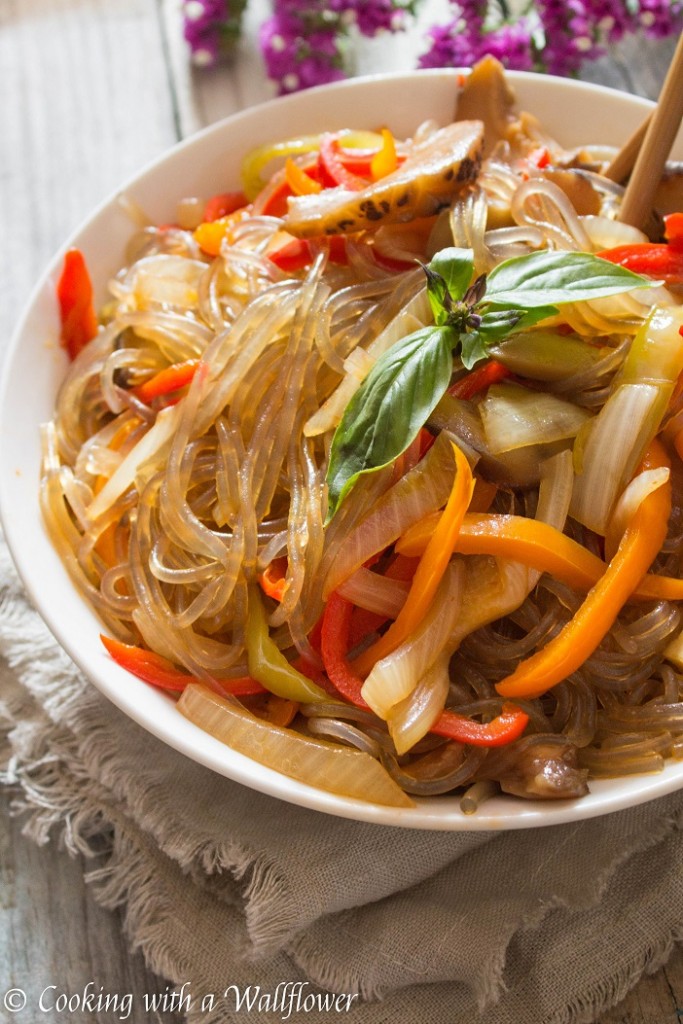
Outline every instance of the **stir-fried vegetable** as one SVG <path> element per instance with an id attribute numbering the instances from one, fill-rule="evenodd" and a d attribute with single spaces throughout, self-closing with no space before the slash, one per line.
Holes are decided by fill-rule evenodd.
<path id="1" fill-rule="evenodd" d="M 206 688 L 194 683 L 185 689 L 177 707 L 188 719 L 238 752 L 252 758 L 257 749 L 259 762 L 309 785 L 337 795 L 397 808 L 413 806 L 413 802 L 390 777 L 377 760 L 368 754 L 314 738 L 298 735 L 287 729 L 263 722 L 244 709 L 228 703 Z"/>
<path id="2" fill-rule="evenodd" d="M 89 272 L 82 252 L 77 249 L 69 249 L 65 255 L 62 269 L 57 286 L 57 295 L 60 309 L 61 325 L 60 340 L 72 361 L 97 333 L 98 324 L 93 301 L 93 288 Z"/>
<path id="3" fill-rule="evenodd" d="M 659 550 L 666 535 L 671 506 L 671 488 L 668 481 L 645 497 L 627 526 L 617 552 L 604 573 L 570 621 L 558 635 L 538 652 L 519 665 L 512 674 L 498 683 L 495 687 L 502 696 L 512 698 L 537 696 L 571 675 L 592 654 L 613 624 L 620 610 L 639 585 Z M 666 455 L 659 442 L 653 442 L 643 463 L 643 469 L 669 465 Z"/>

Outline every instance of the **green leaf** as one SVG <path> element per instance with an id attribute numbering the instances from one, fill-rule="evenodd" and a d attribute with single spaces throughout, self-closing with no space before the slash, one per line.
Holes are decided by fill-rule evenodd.
<path id="1" fill-rule="evenodd" d="M 601 297 L 641 287 L 651 286 L 653 282 L 622 267 L 593 255 L 581 252 L 560 252 L 544 250 L 505 261 L 492 270 L 488 277 L 485 302 L 500 306 L 514 306 L 527 309 Z"/>
<path id="2" fill-rule="evenodd" d="M 542 320 L 558 313 L 558 308 L 554 306 L 540 306 L 529 310 L 513 306 L 508 306 L 502 309 L 488 306 L 486 311 L 482 316 L 478 330 L 486 338 L 489 343 L 493 343 L 512 333 L 527 329 Z"/>
<path id="3" fill-rule="evenodd" d="M 477 330 L 471 330 L 460 335 L 461 349 L 461 358 L 464 366 L 467 370 L 471 370 L 476 363 L 488 357 L 490 342 Z"/>
<path id="4" fill-rule="evenodd" d="M 439 326 L 445 323 L 452 304 L 461 300 L 470 283 L 474 265 L 472 250 L 449 247 L 438 252 L 424 268 L 427 278 L 428 296 L 435 322 Z"/>
<path id="5" fill-rule="evenodd" d="M 349 403 L 333 438 L 327 475 L 328 491 L 328 522 L 361 473 L 371 472 L 389 464 L 403 452 L 414 439 L 447 389 L 452 373 L 452 350 L 457 340 L 455 332 L 449 327 L 424 327 L 399 341 L 378 360 Z"/>
<path id="6" fill-rule="evenodd" d="M 449 247 L 436 253 L 428 265 L 431 270 L 439 274 L 445 281 L 451 296 L 455 301 L 461 300 L 470 283 L 474 268 L 473 251 L 469 249 Z"/>
<path id="7" fill-rule="evenodd" d="M 479 361 L 489 356 L 489 348 L 515 332 L 529 328 L 541 320 L 558 312 L 555 306 L 541 306 L 531 310 L 512 307 L 488 309 L 481 317 L 481 321 L 478 327 L 460 335 L 462 361 L 466 368 L 470 369 Z"/>

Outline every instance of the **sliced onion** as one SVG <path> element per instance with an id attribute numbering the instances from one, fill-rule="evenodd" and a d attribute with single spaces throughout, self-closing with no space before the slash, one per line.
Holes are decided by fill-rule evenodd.
<path id="1" fill-rule="evenodd" d="M 666 483 L 671 475 L 668 467 L 660 467 L 643 471 L 633 478 L 623 491 L 617 502 L 609 522 L 605 538 L 605 557 L 609 561 L 614 554 L 629 522 L 644 499 L 650 494 Z"/>
<path id="2" fill-rule="evenodd" d="M 568 513 L 573 489 L 574 477 L 572 454 L 568 449 L 547 459 L 541 464 L 539 496 L 536 514 L 536 519 L 563 531 Z"/>
<path id="3" fill-rule="evenodd" d="M 234 750 L 263 765 L 306 784 L 333 794 L 387 806 L 410 807 L 414 803 L 390 777 L 380 763 L 367 753 L 298 734 L 291 730 L 270 724 L 254 716 L 238 704 L 224 699 L 202 685 L 193 683 L 186 687 L 178 702 L 178 708 L 185 717 Z"/>
<path id="4" fill-rule="evenodd" d="M 409 587 L 407 581 L 391 579 L 373 572 L 368 569 L 361 567 L 337 588 L 339 594 L 359 607 L 395 619 L 405 602 Z"/>
<path id="5" fill-rule="evenodd" d="M 380 718 L 387 720 L 392 709 L 412 693 L 423 675 L 429 670 L 446 646 L 460 614 L 463 588 L 464 569 L 462 559 L 457 559 L 450 563 L 427 614 L 415 632 L 393 652 L 377 662 L 364 682 L 361 692 L 367 703 Z"/>
<path id="6" fill-rule="evenodd" d="M 639 330 L 634 339 L 625 360 L 619 379 L 619 383 L 659 382 L 674 385 L 683 370 L 683 337 L 680 332 L 683 327 L 683 307 L 665 309 L 655 308 L 652 314 Z"/>
<path id="7" fill-rule="evenodd" d="M 207 266 L 204 262 L 177 255 L 161 254 L 147 257 L 137 261 L 119 287 L 128 292 L 131 308 L 143 310 L 155 307 L 184 311 L 195 308 L 198 300 L 199 279 L 206 272 Z"/>
<path id="8" fill-rule="evenodd" d="M 429 669 L 423 674 L 413 692 L 390 711 L 387 720 L 388 728 L 398 754 L 406 753 L 427 734 L 443 710 L 448 696 L 450 684 L 448 655 L 441 655 Z"/>
<path id="9" fill-rule="evenodd" d="M 489 448 L 492 453 L 497 454 L 537 443 L 548 443 L 573 437 L 591 415 L 588 411 L 552 394 L 534 391 L 516 384 L 502 383 L 490 387 L 479 407 Z"/>
<path id="10" fill-rule="evenodd" d="M 668 400 L 668 395 L 662 401 L 662 389 L 656 384 L 622 384 L 610 397 L 592 423 L 582 448 L 581 464 L 577 469 L 570 511 L 571 516 L 598 534 L 604 536 L 616 500 L 632 474 L 645 448 L 656 432 Z"/>
<path id="11" fill-rule="evenodd" d="M 87 508 L 89 520 L 94 521 L 106 512 L 109 507 L 134 483 L 138 471 L 142 464 L 158 454 L 161 449 L 170 442 L 176 431 L 180 416 L 181 403 L 165 408 L 158 415 L 154 424 L 127 455 Z"/>
<path id="12" fill-rule="evenodd" d="M 453 462 L 452 445 L 446 436 L 440 434 L 423 460 L 395 483 L 373 506 L 372 510 L 342 542 L 325 580 L 323 595 L 324 600 L 370 558 L 394 542 L 408 527 L 442 506 L 447 499 L 453 480 Z"/>
<path id="13" fill-rule="evenodd" d="M 580 218 L 586 233 L 593 247 L 593 251 L 599 251 L 627 244 L 636 244 L 648 242 L 649 240 L 646 234 L 631 225 L 604 216 L 592 215 L 587 215 Z"/>

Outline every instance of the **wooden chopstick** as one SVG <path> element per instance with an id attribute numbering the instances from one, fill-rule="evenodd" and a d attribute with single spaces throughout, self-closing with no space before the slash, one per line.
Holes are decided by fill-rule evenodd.
<path id="1" fill-rule="evenodd" d="M 643 229 L 649 220 L 652 211 L 654 196 L 673 143 L 683 118 L 683 32 L 679 39 L 660 94 L 658 102 L 648 126 L 623 198 L 618 220 Z"/>
<path id="2" fill-rule="evenodd" d="M 624 182 L 633 169 L 635 163 L 653 115 L 652 110 L 613 158 L 603 173 L 603 176 L 617 183 Z"/>

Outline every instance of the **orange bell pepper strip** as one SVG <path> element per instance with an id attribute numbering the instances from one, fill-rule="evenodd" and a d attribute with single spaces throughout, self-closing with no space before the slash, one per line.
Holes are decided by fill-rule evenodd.
<path id="1" fill-rule="evenodd" d="M 474 486 L 473 476 L 467 460 L 461 450 L 453 443 L 456 466 L 455 480 L 446 506 L 418 564 L 405 602 L 396 619 L 385 633 L 369 648 L 357 657 L 353 664 L 354 670 L 361 676 L 367 675 L 377 660 L 386 656 L 397 648 L 415 629 L 423 619 L 429 607 L 452 554 L 466 510 L 470 502 Z"/>
<path id="2" fill-rule="evenodd" d="M 307 173 L 305 169 L 298 164 L 290 157 L 286 161 L 284 171 L 285 175 L 285 179 L 294 195 L 298 196 L 302 195 L 317 194 L 322 190 L 322 185 L 320 181 L 316 180 Z"/>
<path id="3" fill-rule="evenodd" d="M 197 677 L 179 670 L 167 659 L 151 651 L 132 645 L 126 644 L 105 635 L 99 635 L 103 645 L 117 664 L 144 681 L 152 685 L 168 691 L 182 692 L 189 683 L 197 681 Z M 216 678 L 217 690 L 223 693 L 229 693 L 236 696 L 266 693 L 265 687 L 251 677 L 236 677 L 234 678 Z"/>
<path id="4" fill-rule="evenodd" d="M 62 271 L 57 284 L 57 297 L 59 305 L 61 324 L 60 340 L 72 361 L 89 341 L 95 337 L 98 331 L 98 324 L 93 302 L 93 287 L 83 254 L 79 249 L 74 248 L 67 251 L 64 258 Z"/>
<path id="5" fill-rule="evenodd" d="M 605 562 L 580 544 L 551 525 L 521 516 L 468 513 L 465 517 L 454 549 L 454 553 L 491 555 L 516 561 L 540 572 L 546 572 L 575 589 L 586 591 L 596 584 L 607 569 Z M 683 600 L 683 579 L 652 574 L 647 574 L 633 592 L 632 597 L 644 600 Z M 415 555 L 423 552 L 437 522 L 438 513 L 427 516 L 408 530 L 396 544 L 396 550 L 405 555 Z"/>
<path id="6" fill-rule="evenodd" d="M 178 390 L 188 385 L 193 378 L 199 364 L 199 359 L 189 359 L 182 362 L 175 363 L 161 370 L 145 381 L 135 389 L 135 394 L 141 401 L 148 403 L 155 398 L 163 396 Z"/>
<path id="7" fill-rule="evenodd" d="M 286 577 L 288 565 L 288 560 L 286 556 L 282 556 L 272 560 L 262 573 L 258 576 L 258 583 L 265 594 L 278 602 L 282 601 L 287 585 L 287 581 Z"/>
<path id="8" fill-rule="evenodd" d="M 660 549 L 666 536 L 671 508 L 671 485 L 668 481 L 643 499 L 626 528 L 616 553 L 602 576 L 590 591 L 573 617 L 549 643 L 519 664 L 515 671 L 495 685 L 499 695 L 508 698 L 532 698 L 540 695 L 575 672 L 597 648 L 616 620 L 623 606 L 639 585 Z M 670 465 L 662 444 L 655 439 L 651 444 L 640 470 Z"/>

